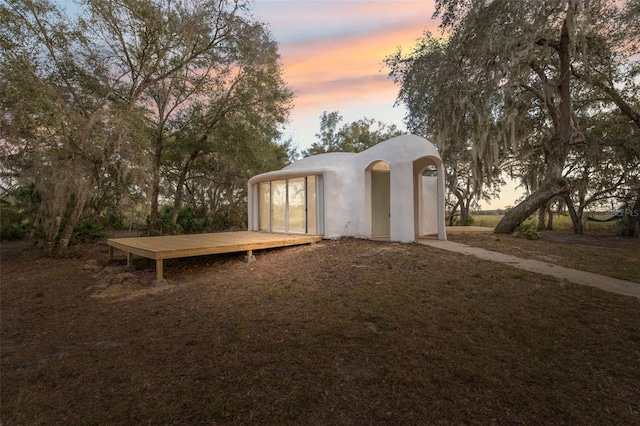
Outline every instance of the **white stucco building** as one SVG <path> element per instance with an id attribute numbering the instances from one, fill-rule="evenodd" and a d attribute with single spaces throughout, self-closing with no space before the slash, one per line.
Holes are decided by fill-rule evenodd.
<path id="1" fill-rule="evenodd" d="M 261 174 L 250 179 L 248 185 L 248 230 L 261 231 L 317 234 L 329 238 L 351 236 L 363 238 L 388 237 L 391 241 L 410 242 L 415 241 L 416 236 L 437 235 L 439 239 L 446 241 L 444 193 L 444 168 L 436 147 L 424 138 L 413 135 L 404 135 L 387 140 L 359 153 L 328 153 L 308 157 L 287 166 L 281 170 Z"/>

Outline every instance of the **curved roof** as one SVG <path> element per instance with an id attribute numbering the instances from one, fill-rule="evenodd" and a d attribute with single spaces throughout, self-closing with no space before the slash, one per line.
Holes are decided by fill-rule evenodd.
<path id="1" fill-rule="evenodd" d="M 306 169 L 311 168 L 315 169 L 320 167 L 337 166 L 348 161 L 358 154 L 354 153 L 334 152 L 330 153 L 326 153 L 309 156 L 299 160 L 283 168 L 282 170 Z"/>
<path id="2" fill-rule="evenodd" d="M 250 179 L 250 183 L 272 179 L 280 179 L 309 174 L 318 174 L 326 171 L 356 168 L 364 168 L 376 161 L 385 161 L 393 167 L 394 164 L 412 162 L 427 157 L 433 158 L 440 162 L 441 158 L 435 146 L 426 139 L 416 135 L 406 134 L 381 142 L 366 150 L 359 153 L 351 153 L 337 152 L 314 155 L 297 161 L 280 170 L 261 174 Z"/>
<path id="3" fill-rule="evenodd" d="M 381 159 L 390 163 L 399 162 L 404 162 L 413 161 L 425 157 L 432 157 L 440 159 L 440 156 L 435 146 L 426 139 L 415 135 L 408 134 L 395 137 L 380 143 L 360 153 L 361 157 L 374 157 L 377 159 Z"/>

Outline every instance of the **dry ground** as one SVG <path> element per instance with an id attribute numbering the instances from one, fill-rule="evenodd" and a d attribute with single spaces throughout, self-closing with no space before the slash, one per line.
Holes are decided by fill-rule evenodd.
<path id="1" fill-rule="evenodd" d="M 420 245 L 346 239 L 305 246 L 257 252 L 257 263 L 242 264 L 240 254 L 168 261 L 164 270 L 170 286 L 152 289 L 153 263 L 136 259 L 141 270 L 129 275 L 119 266 L 105 266 L 107 251 L 105 244 L 83 245 L 72 259 L 49 259 L 22 243 L 1 243 L 1 425 L 241 424 L 272 425 L 528 424 L 623 425 L 640 424 L 640 301 Z M 517 247 L 516 251 L 535 251 L 536 243 L 487 238 L 483 243 Z M 578 256 L 574 245 L 544 240 L 558 248 L 559 263 Z M 600 264 L 612 262 L 611 249 L 601 250 Z M 637 242 L 629 242 L 628 250 L 638 250 Z"/>
<path id="2" fill-rule="evenodd" d="M 473 233 L 457 234 L 449 236 L 450 240 L 515 256 L 557 264 L 561 266 L 582 270 L 640 283 L 640 240 L 636 239 L 595 233 L 579 235 L 563 232 L 544 231 L 539 233 L 540 239 L 536 240 L 500 235 Z"/>

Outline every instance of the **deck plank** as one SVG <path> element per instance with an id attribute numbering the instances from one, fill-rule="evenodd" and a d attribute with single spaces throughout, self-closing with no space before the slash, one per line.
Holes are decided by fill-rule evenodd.
<path id="1" fill-rule="evenodd" d="M 110 259 L 113 259 L 113 247 L 126 252 L 128 258 L 127 265 L 131 266 L 132 254 L 156 260 L 156 278 L 152 285 L 167 285 L 163 277 L 163 260 L 167 259 L 187 257 L 245 251 L 250 255 L 254 250 L 312 243 L 322 240 L 322 236 L 303 234 L 290 234 L 244 231 L 232 232 L 148 237 L 118 238 L 107 239 Z"/>
<path id="2" fill-rule="evenodd" d="M 166 259 L 245 251 L 279 247 L 317 242 L 321 240 L 322 236 L 303 234 L 289 234 L 243 231 L 233 232 L 147 237 L 121 238 L 115 238 L 107 240 L 109 246 L 150 259 Z"/>

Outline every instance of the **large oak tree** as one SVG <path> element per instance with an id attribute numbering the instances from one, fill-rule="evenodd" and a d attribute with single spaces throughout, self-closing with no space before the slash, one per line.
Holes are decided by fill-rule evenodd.
<path id="1" fill-rule="evenodd" d="M 633 29 L 637 24 L 638 0 L 623 2 L 601 0 L 593 1 L 571 0 L 538 1 L 492 0 L 437 0 L 435 15 L 441 18 L 443 34 L 439 38 L 427 33 L 412 54 L 404 55 L 400 52 L 387 60 L 392 70 L 391 75 L 402 85 L 398 100 L 408 107 L 410 128 L 418 127 L 442 146 L 471 144 L 474 148 L 470 166 L 478 183 L 492 182 L 494 168 L 507 160 L 523 160 L 523 154 L 540 151 L 545 169 L 535 190 L 503 218 L 496 228 L 496 232 L 511 232 L 524 220 L 554 197 L 568 193 L 572 188 L 563 173 L 570 150 L 586 141 L 579 116 L 598 109 L 618 108 L 636 127 L 640 128 L 637 100 L 638 36 Z M 575 91 L 594 93 L 589 104 L 576 106 L 574 96 Z"/>

